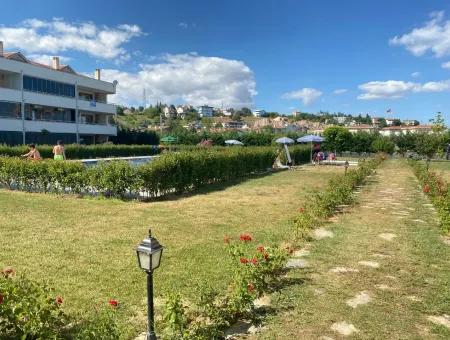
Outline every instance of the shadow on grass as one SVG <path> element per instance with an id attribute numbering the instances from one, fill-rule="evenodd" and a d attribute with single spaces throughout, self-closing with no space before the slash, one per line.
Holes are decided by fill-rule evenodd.
<path id="1" fill-rule="evenodd" d="M 214 192 L 223 191 L 231 187 L 239 185 L 251 180 L 268 177 L 281 172 L 281 170 L 275 170 L 273 171 L 268 171 L 263 173 L 257 174 L 252 175 L 237 179 L 216 183 L 205 185 L 197 189 L 187 192 L 179 194 L 176 193 L 166 194 L 162 196 L 154 197 L 144 197 L 140 198 L 140 202 L 148 202 L 175 201 L 186 198 L 199 195 L 205 195 Z"/>

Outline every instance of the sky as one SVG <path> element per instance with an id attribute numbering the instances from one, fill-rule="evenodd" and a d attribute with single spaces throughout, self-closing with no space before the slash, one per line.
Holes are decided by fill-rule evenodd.
<path id="1" fill-rule="evenodd" d="M 63 63 L 68 63 L 79 73 L 93 75 L 94 68 L 102 68 L 102 79 L 119 82 L 117 94 L 111 99 L 116 103 L 140 106 L 145 102 L 150 105 L 160 101 L 170 104 L 210 105 L 223 108 L 245 106 L 288 114 L 295 110 L 307 112 L 329 111 L 418 120 L 425 123 L 440 110 L 450 122 L 450 2 L 446 0 L 379 0 L 375 1 L 345 0 L 169 0 L 85 1 L 21 0 L 20 4 L 5 0 L 0 9 L 0 36 L 6 51 L 20 51 L 32 59 L 48 64 L 52 56 L 60 56 Z"/>

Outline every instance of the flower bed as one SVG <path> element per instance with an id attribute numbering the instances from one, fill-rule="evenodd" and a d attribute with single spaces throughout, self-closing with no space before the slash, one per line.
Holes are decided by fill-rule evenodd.
<path id="1" fill-rule="evenodd" d="M 440 225 L 443 232 L 448 233 L 450 232 L 450 184 L 448 183 L 440 176 L 436 172 L 428 171 L 425 165 L 418 161 L 410 160 L 410 164 L 413 168 L 415 174 L 422 186 L 423 191 L 430 199 L 433 204 L 436 208 L 440 218 Z"/>

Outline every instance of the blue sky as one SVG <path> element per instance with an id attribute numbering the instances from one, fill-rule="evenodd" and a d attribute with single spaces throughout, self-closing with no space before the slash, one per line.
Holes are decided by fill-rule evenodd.
<path id="1" fill-rule="evenodd" d="M 119 80 L 119 93 L 113 100 L 136 105 L 142 104 L 144 86 L 149 104 L 161 100 L 166 102 L 236 106 L 248 105 L 254 108 L 290 113 L 294 108 L 309 112 L 324 111 L 384 115 L 389 107 L 395 117 L 416 119 L 426 122 L 437 111 L 442 111 L 449 121 L 450 91 L 450 57 L 450 3 L 444 0 L 348 1 L 321 0 L 199 1 L 173 0 L 83 1 L 71 2 L 22 0 L 20 7 L 12 1 L 2 4 L 0 14 L 0 40 L 5 41 L 5 50 L 21 50 L 26 55 L 45 62 L 53 55 L 60 55 L 78 72 L 91 73 L 95 67 L 103 68 L 106 80 Z"/>

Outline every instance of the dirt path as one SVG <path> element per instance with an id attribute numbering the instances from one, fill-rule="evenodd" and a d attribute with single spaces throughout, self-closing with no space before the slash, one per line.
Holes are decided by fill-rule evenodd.
<path id="1" fill-rule="evenodd" d="M 326 226 L 334 235 L 312 242 L 308 252 L 304 252 L 302 258 L 307 261 L 307 269 L 294 269 L 289 274 L 294 283 L 273 296 L 273 307 L 277 312 L 268 320 L 266 328 L 256 337 L 266 339 L 334 339 L 348 338 L 363 339 L 417 339 L 450 338 L 450 256 L 450 247 L 441 241 L 435 213 L 421 190 L 411 170 L 406 163 L 399 161 L 388 161 L 381 166 L 377 173 L 359 195 L 359 205 Z"/>

